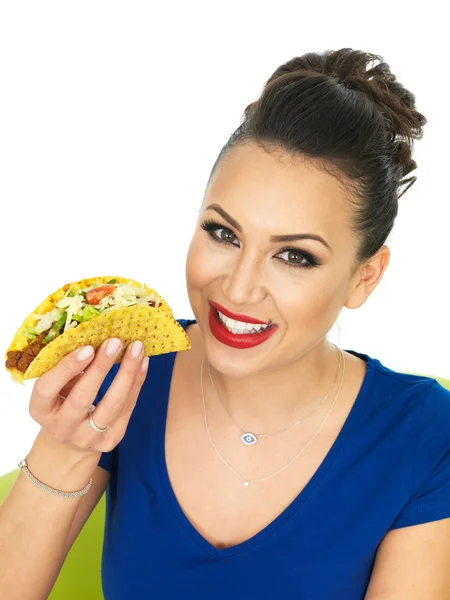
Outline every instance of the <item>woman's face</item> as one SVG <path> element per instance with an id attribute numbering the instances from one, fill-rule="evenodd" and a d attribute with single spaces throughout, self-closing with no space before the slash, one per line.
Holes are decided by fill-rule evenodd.
<path id="1" fill-rule="evenodd" d="M 325 343 L 327 334 L 335 322 L 351 290 L 357 270 L 354 263 L 356 240 L 349 228 L 348 200 L 343 189 L 334 178 L 301 161 L 292 162 L 287 157 L 268 153 L 253 143 L 233 148 L 232 152 L 218 167 L 209 184 L 189 248 L 186 265 L 187 290 L 194 315 L 202 333 L 208 359 L 222 373 L 234 376 L 241 376 L 285 367 L 321 343 Z M 209 320 L 218 316 L 210 301 L 233 313 L 252 317 L 272 325 L 269 337 L 257 345 L 240 348 L 235 336 L 225 333 L 221 323 Z M 324 240 L 308 239 L 274 240 L 275 236 L 293 236 L 299 234 L 311 234 Z M 261 334 L 246 334 L 247 340 Z"/>

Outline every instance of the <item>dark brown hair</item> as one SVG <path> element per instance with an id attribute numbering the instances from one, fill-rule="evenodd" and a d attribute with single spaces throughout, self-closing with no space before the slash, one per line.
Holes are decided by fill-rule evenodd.
<path id="1" fill-rule="evenodd" d="M 416 176 L 404 178 L 418 166 L 412 158 L 413 139 L 421 139 L 427 118 L 415 109 L 415 96 L 401 85 L 381 56 L 349 48 L 339 50 L 305 54 L 290 60 L 277 68 L 268 80 L 259 99 L 246 107 L 241 124 L 222 149 L 211 171 L 208 184 L 218 165 L 237 144 L 253 142 L 268 152 L 279 152 L 299 159 L 306 160 L 336 177 L 349 193 L 351 205 L 351 227 L 360 242 L 355 258 L 357 265 L 373 256 L 385 242 L 393 227 L 398 211 L 398 199 L 416 180 Z M 381 61 L 367 70 L 367 64 Z M 404 185 L 408 186 L 399 194 Z"/>

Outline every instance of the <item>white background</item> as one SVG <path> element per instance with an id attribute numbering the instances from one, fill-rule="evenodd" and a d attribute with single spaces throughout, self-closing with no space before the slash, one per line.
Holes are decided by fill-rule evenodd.
<path id="1" fill-rule="evenodd" d="M 361 3 L 241 2 L 63 2 L 2 2 L 0 9 L 0 193 L 1 204 L 0 251 L 2 275 L 0 346 L 5 351 L 24 318 L 51 293 L 67 282 L 103 274 L 129 276 L 146 282 L 166 298 L 178 319 L 191 317 L 184 276 L 185 257 L 209 172 L 223 144 L 239 124 L 245 106 L 259 96 L 265 82 L 278 65 L 305 52 L 351 47 L 382 55 L 401 82 L 416 95 L 417 108 L 429 119 L 423 139 L 414 146 L 418 180 L 402 198 L 394 232 L 390 237 L 391 261 L 383 280 L 363 307 L 353 311 L 344 308 L 330 338 L 342 347 L 368 353 L 394 369 L 449 377 L 449 243 L 448 142 L 450 131 L 448 112 L 448 35 L 436 4 L 428 2 L 417 12 L 409 2 L 380 2 L 366 14 Z M 6 371 L 0 371 L 0 474 L 14 469 L 29 450 L 40 427 L 27 412 L 33 383 L 14 385 Z"/>

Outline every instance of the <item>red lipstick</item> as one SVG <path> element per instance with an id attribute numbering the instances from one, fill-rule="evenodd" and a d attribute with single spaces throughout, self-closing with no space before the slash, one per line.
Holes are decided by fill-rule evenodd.
<path id="1" fill-rule="evenodd" d="M 228 330 L 220 320 L 217 311 L 213 305 L 213 303 L 211 303 L 209 314 L 209 323 L 210 329 L 214 337 L 220 342 L 228 346 L 239 349 L 246 349 L 254 347 L 261 344 L 267 340 L 273 335 L 277 328 L 277 326 L 273 325 L 261 332 L 257 333 L 245 333 L 235 334 Z M 219 309 L 221 313 L 223 311 Z M 261 323 L 259 320 L 257 323 Z M 224 314 L 229 315 L 224 312 Z"/>
<path id="2" fill-rule="evenodd" d="M 269 323 L 267 323 L 249 316 L 238 314 L 233 313 L 222 306 L 216 302 L 210 301 L 210 303 L 215 309 L 219 311 L 226 316 L 231 319 L 247 323 L 256 324 L 261 324 L 265 325 Z"/>

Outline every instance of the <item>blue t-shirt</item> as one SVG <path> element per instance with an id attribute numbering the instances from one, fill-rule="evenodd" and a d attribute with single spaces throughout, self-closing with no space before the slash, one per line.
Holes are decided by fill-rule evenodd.
<path id="1" fill-rule="evenodd" d="M 236 598 L 300 598 L 304 600 L 363 600 L 371 574 L 378 545 L 389 530 L 450 517 L 450 393 L 436 379 L 396 372 L 386 367 L 378 360 L 358 352 L 346 350 L 368 362 L 366 374 L 359 393 L 342 429 L 322 463 L 302 491 L 277 518 L 255 536 L 235 546 L 219 550 L 204 539 L 185 516 L 173 492 L 166 467 L 164 445 L 169 389 L 176 352 L 152 357 L 147 376 L 124 437 L 112 452 L 102 454 L 99 465 L 111 473 L 106 493 L 106 517 L 102 564 L 102 581 L 105 600 L 151 599 L 216 600 Z M 118 369 L 116 364 L 106 379 L 95 402 L 99 401 Z M 184 328 L 195 321 L 179 320 Z"/>

